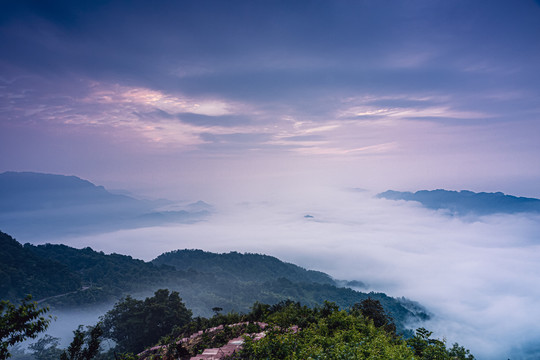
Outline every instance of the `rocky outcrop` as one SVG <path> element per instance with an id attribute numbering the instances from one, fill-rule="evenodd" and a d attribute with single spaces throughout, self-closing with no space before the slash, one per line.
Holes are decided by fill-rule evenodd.
<path id="1" fill-rule="evenodd" d="M 245 333 L 241 336 L 236 337 L 230 340 L 223 346 L 215 348 L 207 348 L 202 353 L 195 356 L 189 356 L 181 357 L 181 359 L 200 360 L 215 360 L 222 359 L 233 354 L 241 349 L 244 342 L 244 337 L 247 336 L 251 337 L 255 341 L 259 340 L 265 336 L 265 330 L 257 333 Z M 191 336 L 179 339 L 176 343 L 176 345 L 183 345 L 183 349 L 189 349 L 202 342 L 203 335 L 211 335 L 216 333 L 225 329 L 225 326 L 232 328 L 241 327 L 246 327 L 251 323 L 245 322 L 241 323 L 226 325 L 222 325 L 193 333 Z M 168 356 L 170 346 L 166 345 L 151 347 L 138 355 L 139 359 L 148 359 L 152 358 L 156 355 L 160 355 L 164 359 L 173 358 L 173 356 Z M 268 326 L 266 323 L 256 322 L 251 324 L 257 325 L 259 329 L 263 330 Z"/>

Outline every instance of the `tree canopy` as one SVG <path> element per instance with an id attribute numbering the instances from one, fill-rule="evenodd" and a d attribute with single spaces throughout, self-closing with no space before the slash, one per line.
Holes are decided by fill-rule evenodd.
<path id="1" fill-rule="evenodd" d="M 35 338 L 41 332 L 46 330 L 51 320 L 50 316 L 45 318 L 44 314 L 48 311 L 48 308 L 39 308 L 37 303 L 32 301 L 32 297 L 29 295 L 17 306 L 6 300 L 0 301 L 0 360 L 7 359 L 10 355 L 8 347 L 23 341 L 28 338 Z"/>
<path id="2" fill-rule="evenodd" d="M 60 360 L 90 360 L 100 353 L 100 349 L 101 337 L 103 333 L 100 322 L 95 327 L 89 327 L 88 331 L 84 332 L 81 325 L 74 332 L 74 336 L 73 340 L 67 349 L 60 356 Z"/>
<path id="3" fill-rule="evenodd" d="M 294 302 L 284 302 L 271 306 L 255 303 L 251 316 L 267 322 L 271 325 L 264 338 L 256 341 L 247 336 L 243 350 L 233 356 L 233 359 L 253 360 L 258 359 L 280 360 L 321 359 L 357 359 L 384 360 L 389 359 L 400 360 L 474 360 L 474 356 L 462 346 L 455 344 L 449 350 L 444 341 L 429 338 L 433 334 L 422 328 L 418 329 L 415 336 L 407 340 L 395 334 L 395 327 L 377 300 L 368 299 L 356 305 L 349 311 L 340 309 L 334 303 L 326 302 L 322 306 L 311 309 Z M 291 326 L 293 324 L 303 324 L 299 328 Z"/>
<path id="4" fill-rule="evenodd" d="M 119 351 L 140 352 L 146 347 L 157 343 L 160 338 L 170 333 L 175 326 L 181 327 L 191 322 L 192 314 L 191 310 L 187 309 L 177 291 L 170 292 L 164 288 L 156 291 L 153 297 L 146 298 L 144 301 L 135 299 L 130 296 L 126 297 L 115 305 L 112 309 L 103 316 L 103 328 L 105 336 L 114 340 L 117 344 Z"/>

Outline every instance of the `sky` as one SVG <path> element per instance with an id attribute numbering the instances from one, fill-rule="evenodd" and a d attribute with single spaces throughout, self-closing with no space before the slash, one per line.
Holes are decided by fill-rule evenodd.
<path id="1" fill-rule="evenodd" d="M 540 196 L 537 184 L 540 177 L 540 103 L 540 3 L 533 1 L 390 1 L 91 1 L 23 1 L 1 1 L 0 34 L 2 49 L 0 56 L 0 171 L 36 171 L 79 176 L 112 188 L 131 189 L 151 195 L 170 196 L 173 188 L 179 197 L 212 197 L 287 188 L 324 184 L 380 190 L 407 190 L 440 188 L 497 191 L 526 196 Z"/>
<path id="2" fill-rule="evenodd" d="M 203 223 L 129 230 L 58 241 L 148 259 L 177 248 L 199 248 L 212 251 L 252 251 L 270 254 L 305 267 L 325 271 L 337 278 L 364 281 L 375 290 L 420 301 L 437 316 L 427 326 L 441 336 L 469 347 L 478 358 L 525 358 L 520 351 L 527 347 L 539 348 L 538 314 L 540 257 L 537 241 L 540 219 L 532 215 L 498 215 L 476 218 L 458 218 L 407 203 L 372 198 L 373 193 L 389 190 L 439 189 L 485 191 L 540 198 L 540 2 L 529 0 L 506 1 L 491 0 L 225 1 L 14 1 L 0 1 L 0 171 L 31 171 L 78 176 L 110 189 L 124 189 L 142 197 L 188 201 L 205 200 L 216 207 L 216 213 Z"/>

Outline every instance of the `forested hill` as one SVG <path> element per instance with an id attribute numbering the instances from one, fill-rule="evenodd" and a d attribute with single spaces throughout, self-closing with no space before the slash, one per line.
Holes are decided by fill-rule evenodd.
<path id="1" fill-rule="evenodd" d="M 164 254 L 152 262 L 146 262 L 123 255 L 98 253 L 90 248 L 76 249 L 63 245 L 22 245 L 8 235 L 0 232 L 0 258 L 4 259 L 0 264 L 0 274 L 3 279 L 0 294 L 1 299 L 17 300 L 28 293 L 33 294 L 35 299 L 47 298 L 45 302 L 55 308 L 84 307 L 107 304 L 111 305 L 122 297 L 130 294 L 136 297 L 148 296 L 158 289 L 165 288 L 179 292 L 189 308 L 197 315 L 208 316 L 212 314 L 212 308 L 219 307 L 227 311 L 248 312 L 255 301 L 272 304 L 289 299 L 310 306 L 320 305 L 326 300 L 335 302 L 340 307 L 347 308 L 368 298 L 377 299 L 394 318 L 401 329 L 408 320 L 423 320 L 428 316 L 423 308 L 410 301 L 392 298 L 382 293 L 364 293 L 336 286 L 328 275 L 320 272 L 307 270 L 266 255 L 233 253 L 225 254 L 216 254 L 195 250 L 184 250 Z"/>
<path id="2" fill-rule="evenodd" d="M 81 279 L 65 265 L 58 261 L 45 257 L 44 258 L 27 247 L 24 247 L 14 239 L 5 233 L 0 232 L 0 299 L 16 300 L 22 298 L 27 294 L 32 294 L 36 297 L 41 298 L 77 290 L 81 288 Z"/>
<path id="3" fill-rule="evenodd" d="M 291 281 L 309 283 L 329 284 L 336 285 L 333 279 L 328 275 L 322 272 L 310 270 L 306 270 L 296 265 L 283 262 L 276 258 L 271 256 L 258 254 L 242 254 L 235 252 L 220 254 L 213 253 L 200 250 L 177 250 L 162 254 L 151 262 L 157 265 L 170 265 L 179 270 L 187 270 L 191 269 L 204 272 L 218 273 L 236 280 L 261 282 L 273 280 L 277 278 L 285 278 Z"/>
<path id="4" fill-rule="evenodd" d="M 35 246 L 27 243 L 23 246 L 10 236 L 0 231 L 0 273 L 2 280 L 0 288 L 0 298 L 15 301 L 31 293 L 36 300 L 66 294 L 66 295 L 52 299 L 51 303 L 60 306 L 73 306 L 93 304 L 114 301 L 124 294 L 146 290 L 154 284 L 163 284 L 168 281 L 175 280 L 182 274 L 170 267 L 158 267 L 152 264 L 123 255 L 115 254 L 107 255 L 101 252 L 97 252 L 88 247 L 83 249 L 77 249 L 62 245 L 54 245 L 50 244 Z"/>
<path id="5" fill-rule="evenodd" d="M 446 209 L 457 215 L 465 215 L 469 214 L 486 215 L 500 213 L 508 213 L 508 214 L 529 212 L 540 213 L 540 199 L 513 196 L 504 194 L 500 192 L 492 193 L 482 192 L 478 193 L 466 190 L 458 191 L 439 190 L 422 190 L 414 193 L 410 192 L 388 191 L 378 194 L 377 197 L 393 200 L 417 201 L 425 207 L 436 210 L 441 209 Z"/>

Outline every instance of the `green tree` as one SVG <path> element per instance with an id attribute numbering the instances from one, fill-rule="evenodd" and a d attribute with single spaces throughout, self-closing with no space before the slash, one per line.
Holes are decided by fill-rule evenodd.
<path id="1" fill-rule="evenodd" d="M 475 358 L 471 353 L 470 355 L 470 350 L 466 349 L 462 346 L 456 343 L 454 343 L 452 347 L 453 348 L 450 348 L 448 352 L 452 359 L 459 360 L 474 360 Z"/>
<path id="2" fill-rule="evenodd" d="M 365 317 L 371 319 L 376 327 L 381 327 L 387 332 L 396 335 L 396 327 L 394 323 L 392 318 L 386 313 L 383 307 L 379 301 L 371 298 L 367 298 L 369 299 L 363 300 L 360 304 L 356 303 L 351 310 L 359 312 Z"/>
<path id="3" fill-rule="evenodd" d="M 191 322 L 192 312 L 185 306 L 177 291 L 170 292 L 164 288 L 156 291 L 153 297 L 146 298 L 144 301 L 135 299 L 128 296 L 116 304 L 110 311 L 106 313 L 102 319 L 105 336 L 114 340 L 117 344 L 117 350 L 123 352 L 132 352 L 137 353 L 141 351 L 146 347 L 157 343 L 160 338 L 170 333 L 175 326 L 181 327 Z"/>
<path id="4" fill-rule="evenodd" d="M 43 308 L 39 308 L 36 302 L 31 301 L 33 296 L 29 295 L 22 300 L 21 304 L 17 306 L 8 301 L 4 300 L 0 301 L 0 360 L 7 359 L 10 355 L 8 347 L 23 341 L 28 338 L 35 338 L 38 334 L 46 330 L 52 318 L 43 316 L 49 310 L 47 307 Z"/>
<path id="5" fill-rule="evenodd" d="M 220 312 L 224 310 L 223 309 L 222 307 L 213 307 L 212 310 L 213 311 L 215 316 L 219 315 Z"/>
<path id="6" fill-rule="evenodd" d="M 302 305 L 298 302 L 294 302 L 290 300 L 286 300 L 271 306 L 268 311 L 268 315 L 263 318 L 258 320 L 268 321 L 268 322 L 279 326 L 285 328 L 295 325 L 302 327 L 305 327 L 312 322 L 316 321 L 315 314 L 319 309 L 315 310 Z M 333 303 L 325 302 L 324 307 L 320 309 L 320 313 L 327 312 L 332 312 L 333 310 L 337 310 L 337 306 Z"/>
<path id="7" fill-rule="evenodd" d="M 61 360 L 89 360 L 98 355 L 100 349 L 101 337 L 103 335 L 103 331 L 99 322 L 96 326 L 88 328 L 88 331 L 83 331 L 81 324 L 74 332 L 74 338 L 67 350 L 62 353 L 60 357 Z"/>
<path id="8" fill-rule="evenodd" d="M 414 350 L 415 355 L 421 359 L 430 360 L 440 360 L 451 359 L 448 350 L 446 349 L 445 342 L 437 339 L 431 339 L 432 332 L 424 328 L 417 329 L 414 337 L 407 340 L 407 344 Z"/>

